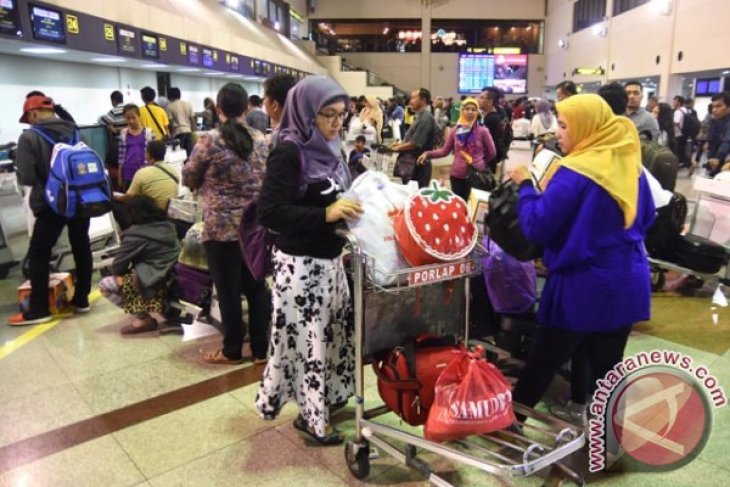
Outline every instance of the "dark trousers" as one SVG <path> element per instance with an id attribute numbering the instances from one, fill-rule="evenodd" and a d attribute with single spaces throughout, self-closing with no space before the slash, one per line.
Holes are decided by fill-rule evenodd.
<path id="1" fill-rule="evenodd" d="M 193 147 L 192 144 L 192 133 L 184 133 L 182 134 L 178 134 L 175 138 L 179 140 L 181 149 L 184 149 L 188 157 L 189 157 Z"/>
<path id="2" fill-rule="evenodd" d="M 624 350 L 631 328 L 630 327 L 608 332 L 583 333 L 551 327 L 540 327 L 533 349 L 513 393 L 513 400 L 532 408 L 543 396 L 560 366 L 575 355 L 581 360 L 585 360 L 588 367 L 581 370 L 587 374 L 590 370 L 590 382 L 581 381 L 585 391 L 592 388 L 595 381 L 601 378 L 622 359 Z M 585 392 L 581 398 L 573 398 L 580 403 L 585 403 Z M 590 388 L 585 383 L 591 383 Z"/>
<path id="3" fill-rule="evenodd" d="M 244 336 L 244 329 L 242 323 L 241 293 L 245 294 L 248 304 L 249 318 L 248 322 L 252 353 L 254 358 L 265 358 L 267 353 L 269 321 L 271 302 L 270 293 L 264 280 L 256 281 L 243 261 L 238 241 L 222 242 L 209 241 L 204 243 L 210 274 L 216 287 L 224 332 L 223 345 L 223 352 L 226 357 L 232 359 L 241 359 Z"/>
<path id="4" fill-rule="evenodd" d="M 430 160 L 426 160 L 423 164 L 416 164 L 412 174 L 410 180 L 414 180 L 418 182 L 419 188 L 423 188 L 428 186 L 430 182 L 432 173 L 432 164 Z M 404 180 L 404 185 L 408 182 Z"/>
<path id="5" fill-rule="evenodd" d="M 452 176 L 450 176 L 451 191 L 458 196 L 467 201 L 469 197 L 471 191 L 471 187 L 467 179 L 456 178 Z"/>
<path id="6" fill-rule="evenodd" d="M 680 166 L 686 166 L 690 164 L 687 155 L 687 144 L 688 140 L 686 136 L 680 136 L 676 138 L 676 151 L 675 155 L 678 157 Z"/>
<path id="7" fill-rule="evenodd" d="M 90 218 L 77 218 L 67 219 L 57 214 L 48 208 L 36 216 L 28 251 L 29 276 L 32 288 L 30 299 L 30 314 L 40 316 L 49 314 L 49 307 L 48 288 L 49 284 L 50 260 L 52 250 L 64 227 L 68 227 L 68 235 L 76 267 L 76 280 L 73 304 L 82 307 L 88 306 L 88 295 L 90 291 L 93 266 L 89 235 Z"/>

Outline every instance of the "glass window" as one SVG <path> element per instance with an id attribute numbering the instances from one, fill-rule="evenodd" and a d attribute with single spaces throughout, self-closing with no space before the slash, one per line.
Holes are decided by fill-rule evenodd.
<path id="1" fill-rule="evenodd" d="M 283 34 L 289 36 L 289 5 L 281 0 L 266 0 L 263 15 L 262 23 L 267 26 L 270 27 Z"/>
<path id="2" fill-rule="evenodd" d="M 573 33 L 591 26 L 604 20 L 606 16 L 606 0 L 578 0 L 574 5 L 573 28 Z"/>
<path id="3" fill-rule="evenodd" d="M 235 11 L 247 18 L 255 21 L 255 4 L 256 0 L 219 0 L 219 3 L 230 9 Z"/>
<path id="4" fill-rule="evenodd" d="M 431 51 L 436 52 L 459 52 L 474 51 L 492 53 L 496 49 L 503 49 L 515 54 L 534 54 L 542 52 L 543 30 L 543 22 L 538 20 L 532 21 L 523 20 L 519 21 L 447 19 L 432 19 L 432 31 L 424 35 L 421 31 L 421 19 L 373 20 L 322 20 L 310 21 L 310 34 L 319 49 L 326 52 L 420 52 L 422 41 L 427 40 L 431 42 Z"/>
<path id="5" fill-rule="evenodd" d="M 613 16 L 615 16 L 647 3 L 651 0 L 614 0 Z"/>

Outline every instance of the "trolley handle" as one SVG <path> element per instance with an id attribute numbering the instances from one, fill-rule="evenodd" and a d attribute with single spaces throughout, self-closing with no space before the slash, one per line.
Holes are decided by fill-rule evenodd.
<path id="1" fill-rule="evenodd" d="M 354 234 L 347 229 L 341 228 L 337 228 L 334 233 L 348 242 L 352 249 L 352 253 L 358 256 L 362 255 L 361 254 L 361 247 L 357 238 Z"/>
<path id="2" fill-rule="evenodd" d="M 389 147 L 389 146 L 381 144 L 373 143 L 370 147 L 378 153 L 383 154 L 387 154 L 395 152 Z"/>

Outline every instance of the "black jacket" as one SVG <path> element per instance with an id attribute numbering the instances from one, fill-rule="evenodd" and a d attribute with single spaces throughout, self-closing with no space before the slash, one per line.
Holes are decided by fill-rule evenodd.
<path id="1" fill-rule="evenodd" d="M 23 186 L 32 186 L 29 203 L 34 216 L 49 208 L 44 196 L 45 185 L 50 173 L 50 165 L 53 146 L 41 136 L 30 130 L 26 130 L 20 136 L 17 149 L 17 162 L 18 182 Z M 73 123 L 54 117 L 40 120 L 35 126 L 57 142 L 70 142 L 76 127 Z"/>
<path id="2" fill-rule="evenodd" d="M 148 298 L 152 297 L 155 291 L 166 285 L 168 279 L 180 253 L 180 245 L 174 225 L 168 221 L 162 221 L 145 224 L 133 225 L 124 231 L 120 246 L 113 260 L 112 269 L 114 275 L 123 275 L 129 272 L 131 266 L 136 271 L 138 284 L 143 297 Z"/>

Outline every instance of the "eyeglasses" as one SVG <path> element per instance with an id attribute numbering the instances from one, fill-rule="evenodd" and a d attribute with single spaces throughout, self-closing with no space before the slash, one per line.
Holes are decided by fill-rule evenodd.
<path id="1" fill-rule="evenodd" d="M 318 115 L 322 117 L 330 124 L 334 125 L 336 121 L 343 122 L 346 116 L 347 112 L 343 111 L 338 113 L 328 113 L 318 112 L 317 116 Z"/>

